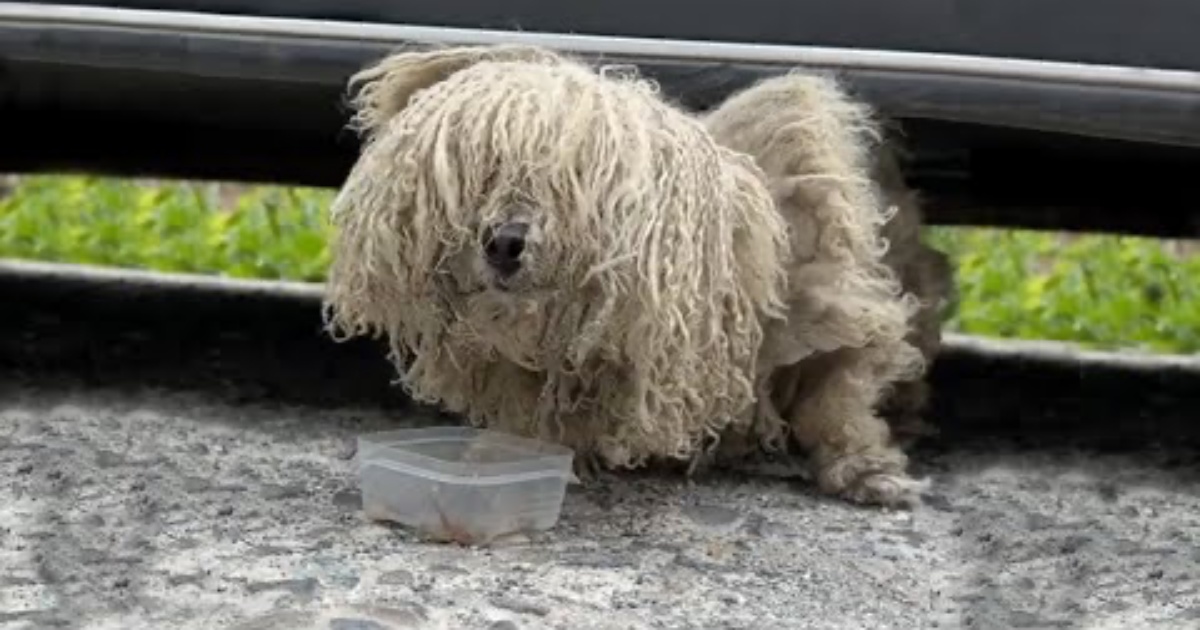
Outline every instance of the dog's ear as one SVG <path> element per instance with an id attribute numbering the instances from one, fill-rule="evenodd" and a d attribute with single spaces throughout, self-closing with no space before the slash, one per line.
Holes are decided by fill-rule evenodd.
<path id="1" fill-rule="evenodd" d="M 491 46 L 454 47 L 402 52 L 391 55 L 353 75 L 350 80 L 351 104 L 354 110 L 353 125 L 364 137 L 371 137 L 377 129 L 405 108 L 417 92 L 445 80 L 456 72 L 484 61 L 509 61 L 554 62 L 559 60 L 559 56 L 549 50 L 534 46 L 520 45 L 499 45 Z"/>

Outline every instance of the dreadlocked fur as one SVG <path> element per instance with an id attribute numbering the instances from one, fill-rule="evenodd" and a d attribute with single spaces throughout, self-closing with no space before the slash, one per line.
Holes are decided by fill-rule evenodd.
<path id="1" fill-rule="evenodd" d="M 789 103 L 787 91 L 752 88 L 701 120 L 663 101 L 654 84 L 618 68 L 593 69 L 567 57 L 534 47 L 503 46 L 400 52 L 355 75 L 354 122 L 365 140 L 362 154 L 334 203 L 335 238 L 326 299 L 328 329 L 339 339 L 363 335 L 387 338 L 400 381 L 414 398 L 465 415 L 472 423 L 558 441 L 610 467 L 636 467 L 652 459 L 694 460 L 727 437 L 771 450 L 785 447 L 790 434 L 816 454 L 823 489 L 867 502 L 896 503 L 913 488 L 903 473 L 903 455 L 888 443 L 888 429 L 873 411 L 893 382 L 919 377 L 923 357 L 906 338 L 920 305 L 902 292 L 878 235 L 891 217 L 871 180 L 867 117 L 827 84 L 813 82 L 809 100 Z M 500 285 L 480 255 L 489 226 L 517 220 L 529 226 L 518 275 Z"/>
<path id="2" fill-rule="evenodd" d="M 753 437 L 770 436 L 769 427 L 785 426 L 798 443 L 813 454 L 821 488 L 867 502 L 911 501 L 922 486 L 903 475 L 907 460 L 892 442 L 894 432 L 909 439 L 926 430 L 920 417 L 928 396 L 923 374 L 939 348 L 941 314 L 951 279 L 945 257 L 921 242 L 919 199 L 903 183 L 892 148 L 884 144 L 882 130 L 867 106 L 850 98 L 833 79 L 813 74 L 792 73 L 761 82 L 731 97 L 703 118 L 708 129 L 721 144 L 755 157 L 770 185 L 777 210 L 789 224 L 792 257 L 788 263 L 787 318 L 768 322 L 758 364 L 758 429 Z M 893 426 L 878 415 L 882 410 Z"/>
<path id="3" fill-rule="evenodd" d="M 369 138 L 364 153 L 334 204 L 333 216 L 339 231 L 329 285 L 334 325 L 345 334 L 385 333 L 405 384 L 417 399 L 438 402 L 478 423 L 562 440 L 615 466 L 636 466 L 652 456 L 687 458 L 752 404 L 754 367 L 764 319 L 780 315 L 786 231 L 751 159 L 716 144 L 699 123 L 662 102 L 651 83 L 617 73 L 598 74 L 584 66 L 533 48 L 443 50 L 394 56 L 356 78 L 377 81 L 358 94 L 359 121 Z M 488 291 L 472 268 L 484 226 L 508 219 L 518 212 L 535 225 L 522 287 L 505 292 Z"/>

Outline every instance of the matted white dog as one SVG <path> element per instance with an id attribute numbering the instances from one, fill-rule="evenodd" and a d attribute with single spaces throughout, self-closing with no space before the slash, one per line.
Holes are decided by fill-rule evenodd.
<path id="1" fill-rule="evenodd" d="M 903 186 L 868 108 L 849 99 L 831 79 L 797 73 L 771 79 L 745 90 L 701 117 L 663 100 L 654 85 L 627 72 L 595 69 L 572 58 L 535 47 L 505 46 L 411 51 L 392 55 L 356 76 L 355 121 L 367 144 L 334 205 L 336 236 L 325 305 L 330 329 L 336 336 L 384 335 L 405 386 L 417 400 L 440 404 L 474 423 L 564 443 L 588 460 L 609 467 L 635 467 L 654 460 L 696 461 L 799 446 L 811 456 L 820 489 L 861 503 L 909 505 L 919 490 L 886 417 L 906 427 L 918 419 L 925 400 L 924 372 L 939 343 L 939 306 L 950 287 L 945 259 L 919 242 L 917 199 Z"/>

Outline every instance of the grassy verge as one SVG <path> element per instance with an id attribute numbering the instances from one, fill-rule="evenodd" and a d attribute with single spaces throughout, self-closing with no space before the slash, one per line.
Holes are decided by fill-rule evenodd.
<path id="1" fill-rule="evenodd" d="M 1074 236 L 1028 231 L 935 228 L 928 231 L 930 242 L 949 254 L 955 266 L 960 301 L 948 325 L 951 329 L 985 336 L 1072 341 L 1098 348 L 1133 347 L 1167 353 L 1200 353 L 1200 254 L 1193 244 L 1164 241 L 1156 239 L 1099 235 Z"/>
<path id="2" fill-rule="evenodd" d="M 273 187 L 241 187 L 188 183 L 143 183 L 118 179 L 49 176 L 22 178 L 0 203 L 0 257 L 83 263 L 256 278 L 320 281 L 328 263 L 326 215 L 332 191 Z M 1200 353 L 1200 252 L 1193 246 L 1150 239 L 1101 235 L 1076 237 L 1045 233 L 983 229 L 930 228 L 929 240 L 950 254 L 956 268 L 960 298 L 949 329 L 978 335 L 1075 341 L 1095 348 L 1138 347 L 1161 352 Z"/>
<path id="3" fill-rule="evenodd" d="M 328 264 L 326 212 L 333 195 L 331 191 L 273 187 L 231 187 L 214 184 L 174 183 L 142 183 L 119 179 L 46 176 L 23 178 L 0 204 L 0 256 L 5 257 L 129 267 L 175 272 L 193 272 L 236 277 L 320 281 Z"/>

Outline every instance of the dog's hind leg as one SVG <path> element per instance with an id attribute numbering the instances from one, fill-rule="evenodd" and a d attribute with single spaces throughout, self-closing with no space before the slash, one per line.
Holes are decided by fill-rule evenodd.
<path id="1" fill-rule="evenodd" d="M 891 440 L 891 431 L 886 421 L 877 414 L 875 404 L 882 392 L 877 375 L 881 363 L 887 362 L 886 349 L 875 345 L 862 348 L 844 348 L 806 360 L 782 370 L 776 375 L 774 396 L 796 442 L 809 453 L 820 491 L 860 503 L 896 507 L 911 506 L 917 503 L 925 483 L 913 479 L 906 473 L 907 457 Z"/>
<path id="2" fill-rule="evenodd" d="M 924 357 L 909 338 L 918 300 L 904 291 L 901 281 L 883 258 L 888 251 L 881 234 L 893 215 L 875 177 L 881 133 L 868 107 L 852 99 L 831 79 L 798 73 L 769 79 L 734 95 L 704 118 L 706 126 L 724 146 L 753 156 L 770 185 L 780 214 L 789 222 L 793 256 L 789 268 L 788 320 L 768 323 L 759 367 L 773 371 L 770 393 L 778 416 L 789 425 L 793 436 L 813 456 L 820 489 L 862 503 L 897 505 L 914 503 L 921 485 L 906 474 L 907 457 L 892 441 L 891 429 L 879 413 L 882 402 L 897 384 L 922 377 Z"/>

